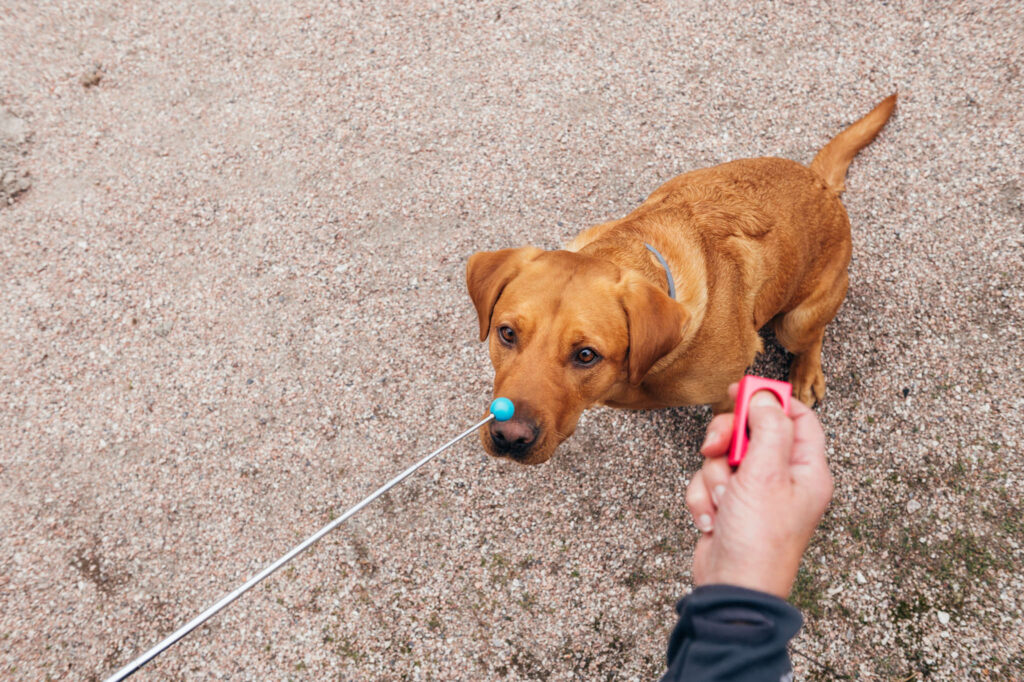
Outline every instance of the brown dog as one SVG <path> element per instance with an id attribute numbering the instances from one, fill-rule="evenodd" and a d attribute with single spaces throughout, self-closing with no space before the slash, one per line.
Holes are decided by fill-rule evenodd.
<path id="1" fill-rule="evenodd" d="M 889 118 L 897 102 L 895 93 L 828 143 L 808 167 L 780 158 L 745 159 L 681 175 L 661 186 L 627 217 L 584 230 L 563 252 L 526 247 L 473 254 L 467 265 L 467 286 L 479 317 L 481 342 L 490 335 L 490 356 L 496 371 L 494 395 L 510 398 L 516 407 L 513 420 L 491 424 L 481 437 L 489 453 L 529 464 L 543 463 L 574 430 L 583 410 L 595 404 L 637 409 L 710 403 L 716 413 L 732 408 L 727 386 L 739 379 L 763 347 L 757 330 L 770 322 L 780 343 L 795 355 L 790 374 L 796 398 L 811 406 L 826 392 L 820 356 L 825 328 L 845 297 L 851 248 L 850 223 L 839 198 L 848 166 L 859 150 L 871 142 Z"/>

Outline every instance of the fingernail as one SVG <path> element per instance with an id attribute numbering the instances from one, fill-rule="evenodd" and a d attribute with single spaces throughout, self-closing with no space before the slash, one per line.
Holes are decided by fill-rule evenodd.
<path id="1" fill-rule="evenodd" d="M 701 514 L 697 520 L 697 525 L 700 530 L 705 533 L 709 533 L 713 530 L 712 518 L 707 514 Z"/>
<path id="2" fill-rule="evenodd" d="M 717 507 L 720 503 L 720 501 L 725 492 L 725 486 L 720 484 L 715 486 L 712 492 L 712 498 L 713 502 Z"/>
<path id="3" fill-rule="evenodd" d="M 750 404 L 751 406 L 762 407 L 766 407 L 770 406 L 781 407 L 781 404 L 775 395 L 768 391 L 763 390 L 754 394 L 751 399 Z"/>
<path id="4" fill-rule="evenodd" d="M 717 431 L 709 431 L 706 436 L 702 445 L 700 449 L 703 451 L 705 449 L 712 443 L 718 439 L 718 435 Z"/>

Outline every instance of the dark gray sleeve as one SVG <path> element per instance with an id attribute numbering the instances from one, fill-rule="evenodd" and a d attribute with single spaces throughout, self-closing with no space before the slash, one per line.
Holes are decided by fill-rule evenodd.
<path id="1" fill-rule="evenodd" d="M 678 622 L 670 638 L 667 655 L 668 669 L 661 682 L 692 681 L 777 682 L 792 680 L 792 668 L 786 646 L 803 624 L 800 612 L 782 599 L 768 594 L 728 585 L 700 586 L 677 604 Z"/>

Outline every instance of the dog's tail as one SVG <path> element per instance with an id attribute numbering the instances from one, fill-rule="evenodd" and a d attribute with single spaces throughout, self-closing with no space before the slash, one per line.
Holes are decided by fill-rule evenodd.
<path id="1" fill-rule="evenodd" d="M 845 190 L 844 181 L 848 167 L 857 153 L 874 139 L 890 117 L 896 105 L 898 95 L 894 93 L 879 104 L 869 113 L 840 133 L 821 149 L 810 165 L 810 169 L 822 178 L 830 188 L 838 194 Z"/>

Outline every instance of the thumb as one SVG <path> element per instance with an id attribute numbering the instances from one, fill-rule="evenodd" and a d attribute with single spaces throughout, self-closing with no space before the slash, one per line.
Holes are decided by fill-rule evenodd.
<path id="1" fill-rule="evenodd" d="M 772 478 L 788 471 L 793 444 L 793 427 L 792 423 L 773 394 L 767 391 L 759 391 L 752 396 L 748 416 L 749 442 L 747 454 L 740 471 L 757 478 Z"/>

